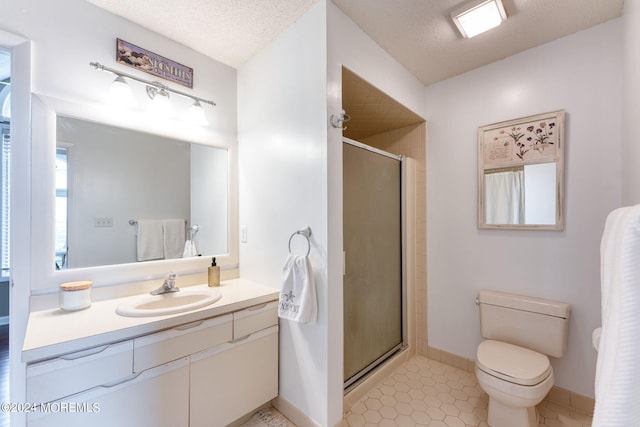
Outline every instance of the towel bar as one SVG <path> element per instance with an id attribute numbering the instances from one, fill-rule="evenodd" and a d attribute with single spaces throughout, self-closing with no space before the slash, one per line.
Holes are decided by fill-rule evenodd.
<path id="1" fill-rule="evenodd" d="M 308 226 L 304 228 L 296 231 L 290 236 L 288 246 L 289 252 L 291 255 L 291 242 L 294 236 L 299 235 L 301 235 L 305 237 L 307 241 L 308 246 L 308 250 L 307 251 L 306 256 L 309 256 L 311 247 L 309 238 L 312 233 L 310 227 Z"/>

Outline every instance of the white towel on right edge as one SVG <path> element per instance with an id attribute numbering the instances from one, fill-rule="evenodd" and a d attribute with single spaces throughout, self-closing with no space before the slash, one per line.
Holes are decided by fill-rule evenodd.
<path id="1" fill-rule="evenodd" d="M 283 267 L 282 277 L 283 281 L 280 293 L 278 313 L 279 317 L 302 323 L 312 323 L 316 321 L 317 315 L 317 301 L 315 285 L 310 261 L 308 257 L 289 254 Z"/>
<path id="2" fill-rule="evenodd" d="M 640 426 L 640 364 L 637 359 L 640 352 L 640 205 L 617 209 L 608 216 L 601 244 L 601 255 L 602 329 L 599 344 L 595 383 L 595 408 L 592 427 Z"/>

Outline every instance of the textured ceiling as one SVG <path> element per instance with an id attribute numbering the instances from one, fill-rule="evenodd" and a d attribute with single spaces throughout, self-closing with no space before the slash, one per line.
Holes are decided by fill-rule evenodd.
<path id="1" fill-rule="evenodd" d="M 449 16 L 451 10 L 456 8 L 464 0 L 404 0 L 400 1 L 380 0 L 332 0 L 335 4 L 365 32 L 426 85 L 434 83 L 501 59 L 522 51 L 620 16 L 624 0 L 502 0 L 508 18 L 501 26 L 471 39 L 463 39 L 456 30 Z"/>
<path id="2" fill-rule="evenodd" d="M 236 68 L 260 50 L 309 10 L 319 0 L 182 0 L 178 2 L 170 0 L 86 0 L 93 4 L 187 46 L 223 63 Z"/>
<path id="3" fill-rule="evenodd" d="M 508 19 L 499 27 L 472 39 L 463 39 L 456 31 L 448 13 L 463 0 L 331 0 L 365 32 L 426 85 L 451 77 L 544 43 L 620 16 L 624 0 L 503 0 Z M 319 0 L 182 0 L 178 3 L 171 0 L 86 0 L 98 6 L 181 43 L 230 66 L 237 68 L 308 11 Z"/>

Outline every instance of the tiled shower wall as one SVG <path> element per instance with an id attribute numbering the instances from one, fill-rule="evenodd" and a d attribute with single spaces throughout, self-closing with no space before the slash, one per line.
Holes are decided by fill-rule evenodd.
<path id="1" fill-rule="evenodd" d="M 416 353 L 426 356 L 428 347 L 427 336 L 427 298 L 426 267 L 427 263 L 426 244 L 426 140 L 427 123 L 424 122 L 417 125 L 413 125 L 365 138 L 362 138 L 358 141 L 371 146 L 398 155 L 410 157 L 416 160 L 416 249 L 416 270 L 415 275 L 416 279 L 415 290 L 416 299 L 415 303 L 416 333 Z"/>

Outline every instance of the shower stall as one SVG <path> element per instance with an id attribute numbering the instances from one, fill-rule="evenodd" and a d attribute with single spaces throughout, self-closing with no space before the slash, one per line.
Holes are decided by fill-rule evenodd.
<path id="1" fill-rule="evenodd" d="M 346 391 L 375 368 L 404 347 L 406 342 L 406 289 L 404 267 L 404 232 L 403 162 L 407 160 L 402 157 L 344 138 L 343 143 L 343 231 L 345 266 L 343 282 L 344 312 L 344 385 Z"/>

